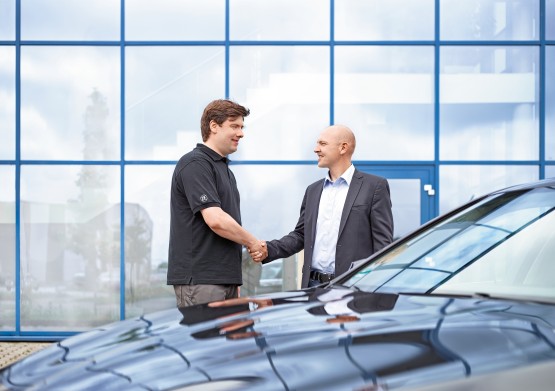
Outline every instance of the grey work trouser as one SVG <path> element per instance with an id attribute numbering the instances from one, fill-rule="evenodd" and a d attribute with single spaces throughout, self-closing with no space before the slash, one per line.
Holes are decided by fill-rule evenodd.
<path id="1" fill-rule="evenodd" d="M 238 297 L 238 285 L 174 285 L 174 289 L 178 307 L 183 307 L 215 301 L 219 301 Z"/>

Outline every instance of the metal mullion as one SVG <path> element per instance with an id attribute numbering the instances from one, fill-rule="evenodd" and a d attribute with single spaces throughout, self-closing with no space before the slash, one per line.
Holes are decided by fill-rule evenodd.
<path id="1" fill-rule="evenodd" d="M 438 216 L 440 208 L 439 206 L 440 190 L 439 182 L 440 170 L 440 117 L 440 57 L 441 53 L 440 28 L 440 0 L 435 0 L 434 31 L 434 152 L 433 185 L 436 191 L 436 192 L 433 202 L 433 217 Z"/>
<path id="2" fill-rule="evenodd" d="M 119 46 L 119 42 L 113 41 L 51 41 L 26 40 L 18 42 L 23 46 Z"/>
<path id="3" fill-rule="evenodd" d="M 120 167 L 120 320 L 125 319 L 126 308 L 125 291 L 126 286 L 125 253 L 125 0 L 121 0 L 120 23 L 120 40 L 119 44 L 120 48 L 120 133 L 120 159 L 119 163 Z"/>
<path id="4" fill-rule="evenodd" d="M 15 335 L 21 335 L 21 295 L 20 291 L 21 287 L 21 275 L 20 271 L 21 267 L 21 252 L 20 248 L 21 242 L 20 228 L 21 224 L 21 220 L 20 216 L 21 210 L 20 202 L 21 198 L 20 192 L 21 184 L 21 132 L 21 102 L 21 93 L 20 89 L 21 85 L 21 75 L 20 71 L 21 65 L 21 58 L 20 34 L 21 26 L 20 22 L 21 10 L 21 4 L 20 0 L 16 0 L 16 16 L 15 27 L 16 31 L 15 50 L 15 128 L 16 135 L 15 140 L 15 207 L 15 282 Z"/>
<path id="5" fill-rule="evenodd" d="M 330 41 L 329 45 L 330 49 L 329 53 L 330 53 L 330 92 L 330 107 L 329 124 L 333 126 L 335 121 L 335 117 L 334 104 L 335 100 L 334 96 L 335 92 L 335 65 L 334 67 L 335 61 L 335 19 L 334 15 L 335 5 L 335 0 L 330 0 Z"/>
<path id="6" fill-rule="evenodd" d="M 546 43 L 545 39 L 547 18 L 546 9 L 546 0 L 540 0 L 540 21 L 539 32 L 540 36 L 539 61 L 539 122 L 539 167 L 539 179 L 545 179 L 545 168 L 546 164 L 545 155 L 545 142 L 546 136 L 545 121 L 546 109 L 545 111 L 546 85 Z"/>
<path id="7" fill-rule="evenodd" d="M 224 44 L 225 50 L 225 65 L 224 75 L 225 73 L 224 80 L 224 94 L 225 98 L 230 98 L 230 81 L 229 83 L 230 74 L 229 70 L 230 66 L 230 25 L 229 27 L 230 21 L 230 0 L 225 0 L 225 18 L 224 22 L 225 30 L 225 40 Z"/>

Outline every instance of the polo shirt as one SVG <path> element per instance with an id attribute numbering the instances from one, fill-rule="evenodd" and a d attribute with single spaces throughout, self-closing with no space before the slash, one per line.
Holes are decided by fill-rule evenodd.
<path id="1" fill-rule="evenodd" d="M 228 166 L 229 160 L 203 144 L 197 144 L 196 148 L 182 157 L 175 166 L 171 187 L 170 212 L 170 228 L 167 285 L 193 285 L 202 284 L 225 285 L 242 285 L 241 262 L 242 246 L 218 235 L 211 230 L 202 217 L 201 210 L 208 207 L 216 206 L 220 208 L 241 224 L 240 211 L 240 199 L 235 177 Z"/>

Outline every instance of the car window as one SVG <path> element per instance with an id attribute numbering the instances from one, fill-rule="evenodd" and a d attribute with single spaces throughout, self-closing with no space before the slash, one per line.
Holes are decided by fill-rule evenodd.
<path id="1" fill-rule="evenodd" d="M 555 288 L 551 288 L 550 277 L 555 273 L 555 229 L 555 190 L 547 187 L 492 195 L 453 216 L 439 221 L 417 236 L 398 244 L 353 275 L 346 283 L 367 291 L 436 293 L 440 292 L 473 293 L 477 292 L 495 295 L 504 295 L 517 292 L 522 295 L 545 298 L 555 298 Z"/>

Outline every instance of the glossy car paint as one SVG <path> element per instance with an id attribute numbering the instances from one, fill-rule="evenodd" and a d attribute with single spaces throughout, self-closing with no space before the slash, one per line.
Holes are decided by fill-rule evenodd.
<path id="1" fill-rule="evenodd" d="M 426 271 L 437 273 L 441 266 L 446 281 L 455 281 L 464 271 L 501 249 L 519 235 L 530 240 L 534 224 L 540 224 L 542 235 L 537 235 L 531 259 L 551 268 L 554 228 L 550 226 L 555 208 L 555 181 L 544 181 L 537 184 L 519 187 L 474 201 L 469 212 L 462 208 L 434 221 L 336 279 L 330 286 L 213 303 L 159 312 L 106 326 L 66 339 L 15 364 L 0 372 L 0 390 L 269 390 L 338 390 L 455 389 L 472 381 L 472 388 L 509 373 L 521 380 L 513 385 L 532 384 L 521 379 L 531 373 L 553 379 L 553 373 L 544 369 L 555 363 L 555 301 L 551 274 L 535 272 L 536 279 L 545 285 L 529 290 L 523 283 L 520 291 L 507 292 L 494 285 L 489 292 L 456 294 L 430 280 L 433 287 L 427 289 Z M 508 270 L 518 263 L 522 254 L 505 251 L 501 259 Z M 396 261 L 411 246 L 426 255 L 406 262 Z M 406 285 L 393 284 L 393 290 L 379 277 L 393 271 Z M 516 205 L 517 214 L 503 215 L 505 205 Z M 465 246 L 445 246 L 453 238 Z M 491 292 L 504 292 L 505 297 L 493 298 Z M 439 230 L 432 235 L 426 229 L 437 226 Z M 486 219 L 470 220 L 482 212 Z M 465 237 L 481 239 L 469 244 Z M 502 390 L 514 389 L 505 382 Z M 468 263 L 457 264 L 467 257 Z M 482 280 L 479 287 L 488 287 Z"/>
<path id="2" fill-rule="evenodd" d="M 186 385 L 218 384 L 224 389 L 290 390 L 295 389 L 392 389 L 456 379 L 555 359 L 555 313 L 552 305 L 471 298 L 457 298 L 367 293 L 341 289 L 318 289 L 311 292 L 293 292 L 259 300 L 246 301 L 227 307 L 211 307 L 207 305 L 163 312 L 115 324 L 65 340 L 14 365 L 2 373 L 2 384 L 9 389 L 28 389 L 55 390 L 70 386 L 74 389 L 184 389 Z M 196 318 L 213 320 L 195 323 Z M 356 301 L 365 305 L 348 306 Z M 192 320 L 186 325 L 189 314 Z"/>

